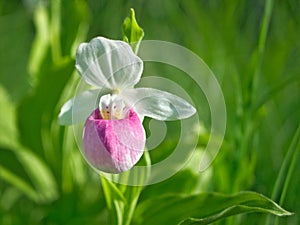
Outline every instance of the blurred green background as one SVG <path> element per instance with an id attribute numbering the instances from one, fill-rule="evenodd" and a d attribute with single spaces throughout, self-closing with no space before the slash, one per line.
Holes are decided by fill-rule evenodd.
<path id="1" fill-rule="evenodd" d="M 215 0 L 164 1 L 156 0 L 117 1 L 101 0 L 22 0 L 0 0 L 0 203 L 0 225 L 37 224 L 54 225 L 65 224 L 107 224 L 107 212 L 99 177 L 84 161 L 77 147 L 70 127 L 60 127 L 57 123 L 57 118 L 61 105 L 74 95 L 79 76 L 74 70 L 74 59 L 76 48 L 80 42 L 87 41 L 96 36 L 103 36 L 114 39 L 122 39 L 121 26 L 131 7 L 135 8 L 137 20 L 145 32 L 145 39 L 163 40 L 177 43 L 190 49 L 203 58 L 215 74 L 222 88 L 225 97 L 227 110 L 227 126 L 225 138 L 222 148 L 216 159 L 208 170 L 200 174 L 191 168 L 187 168 L 168 180 L 145 188 L 141 196 L 140 201 L 162 194 L 175 193 L 189 194 L 210 191 L 226 193 L 234 193 L 244 190 L 251 190 L 264 194 L 279 203 L 285 185 L 282 207 L 296 214 L 292 216 L 280 219 L 280 224 L 299 224 L 300 202 L 298 198 L 300 187 L 299 141 L 300 135 L 296 131 L 300 123 L 300 0 L 275 0 L 265 44 L 259 47 L 259 39 L 266 1 L 260 0 L 251 1 Z M 201 122 L 203 126 L 198 145 L 199 152 L 206 145 L 209 136 L 210 122 L 209 109 L 201 90 L 191 88 L 190 80 L 178 80 L 175 74 L 180 72 L 157 65 L 157 74 L 161 74 L 185 87 L 195 102 Z M 261 214 L 248 214 L 219 222 L 218 224 L 265 224 L 266 216 Z M 159 148 L 166 153 L 177 140 L 177 132 L 169 132 L 166 139 Z M 164 157 L 159 153 L 153 153 L 153 158 Z M 177 126 L 171 123 L 167 126 Z M 286 167 L 281 166 L 285 162 Z"/>

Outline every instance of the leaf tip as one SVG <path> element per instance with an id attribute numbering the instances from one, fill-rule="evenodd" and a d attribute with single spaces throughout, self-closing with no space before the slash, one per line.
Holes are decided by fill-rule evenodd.
<path id="1" fill-rule="evenodd" d="M 144 32 L 137 22 L 136 18 L 135 17 L 135 10 L 132 8 L 130 8 L 130 10 L 129 14 L 125 19 L 122 26 L 122 31 L 123 41 L 124 41 L 130 44 L 135 53 L 137 53 L 139 45 L 144 36 Z"/>

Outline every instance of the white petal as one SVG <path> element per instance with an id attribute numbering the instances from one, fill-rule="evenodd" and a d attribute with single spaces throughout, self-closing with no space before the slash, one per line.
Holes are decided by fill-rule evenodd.
<path id="1" fill-rule="evenodd" d="M 159 120 L 174 120 L 187 118 L 193 115 L 196 111 L 194 107 L 180 97 L 174 95 L 167 92 L 161 91 L 157 89 L 147 88 L 137 88 L 135 89 L 128 89 L 123 91 L 122 95 L 124 99 L 129 106 L 130 107 L 134 107 L 138 114 L 142 116 L 147 116 Z"/>
<path id="2" fill-rule="evenodd" d="M 130 45 L 122 41 L 111 40 L 101 37 L 93 38 L 89 43 L 81 43 L 77 50 L 76 61 L 76 67 L 82 77 L 88 84 L 99 87 L 105 87 L 112 90 L 117 89 L 122 89 L 134 86 L 140 79 L 143 68 L 143 61 L 139 57 L 135 55 L 130 46 Z"/>
<path id="3" fill-rule="evenodd" d="M 59 116 L 58 120 L 59 124 L 64 125 L 70 125 L 78 123 L 83 121 L 87 119 L 88 117 L 92 112 L 92 111 L 98 107 L 99 97 L 100 93 L 100 89 L 94 89 L 96 90 L 91 90 L 83 92 L 66 102 L 62 107 Z M 102 93 L 104 91 L 101 91 L 101 95 Z"/>

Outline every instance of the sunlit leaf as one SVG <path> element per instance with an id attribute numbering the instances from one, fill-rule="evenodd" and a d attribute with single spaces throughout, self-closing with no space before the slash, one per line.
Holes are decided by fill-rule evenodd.
<path id="1" fill-rule="evenodd" d="M 6 131 L 1 133 L 0 138 L 0 147 L 3 146 L 7 147 L 15 144 L 15 142 L 17 138 L 18 131 L 15 124 L 15 119 L 16 113 L 15 106 L 11 101 L 9 97 L 9 95 L 1 85 L 0 86 L 0 103 L 1 107 L 0 114 L 0 131 Z"/>

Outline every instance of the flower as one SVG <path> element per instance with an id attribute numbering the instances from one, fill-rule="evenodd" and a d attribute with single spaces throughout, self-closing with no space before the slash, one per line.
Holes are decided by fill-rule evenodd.
<path id="1" fill-rule="evenodd" d="M 96 88 L 81 93 L 64 104 L 59 115 L 59 123 L 63 125 L 72 125 L 86 120 L 82 136 L 83 152 L 88 162 L 94 167 L 102 171 L 112 173 L 120 173 L 130 169 L 137 163 L 143 153 L 145 145 L 145 133 L 142 123 L 144 115 L 159 120 L 174 120 L 188 118 L 196 112 L 195 108 L 181 98 L 167 92 L 151 88 L 133 88 L 139 82 L 143 69 L 143 62 L 132 50 L 129 44 L 122 41 L 107 39 L 103 37 L 96 37 L 88 43 L 83 43 L 78 47 L 76 57 L 76 68 L 84 81 L 88 84 Z"/>

